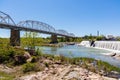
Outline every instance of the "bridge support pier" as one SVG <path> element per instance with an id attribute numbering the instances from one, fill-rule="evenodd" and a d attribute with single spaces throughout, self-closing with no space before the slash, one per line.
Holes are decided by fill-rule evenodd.
<path id="1" fill-rule="evenodd" d="M 10 44 L 12 46 L 20 46 L 20 31 L 18 30 L 11 29 Z"/>
<path id="2" fill-rule="evenodd" d="M 53 34 L 51 36 L 51 42 L 49 43 L 58 43 L 57 39 L 57 35 Z"/>
<path id="3" fill-rule="evenodd" d="M 70 38 L 69 37 L 65 37 L 65 41 L 68 42 L 70 42 Z"/>

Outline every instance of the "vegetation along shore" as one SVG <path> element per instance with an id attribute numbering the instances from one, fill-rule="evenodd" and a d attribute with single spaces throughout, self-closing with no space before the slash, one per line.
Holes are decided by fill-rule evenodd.
<path id="1" fill-rule="evenodd" d="M 101 78 L 100 80 L 109 79 L 113 80 L 114 79 L 118 79 L 120 75 L 120 68 L 113 66 L 105 62 L 98 60 L 94 60 L 96 59 L 82 57 L 70 58 L 66 57 L 62 55 L 56 55 L 44 54 L 38 49 L 37 51 L 30 53 L 32 52 L 28 52 L 23 49 L 15 47 L 10 47 L 4 47 L 0 48 L 0 79 L 3 80 L 40 80 L 52 80 L 53 75 L 55 79 L 54 80 L 58 79 L 59 80 L 65 79 L 66 80 L 70 80 L 87 79 L 99 79 L 100 76 Z M 82 76 L 74 76 L 78 74 Z M 61 74 L 59 73 L 64 72 Z M 25 79 L 28 78 L 30 79 Z M 40 77 L 41 76 L 43 77 Z M 34 78 L 36 79 L 33 79 Z"/>

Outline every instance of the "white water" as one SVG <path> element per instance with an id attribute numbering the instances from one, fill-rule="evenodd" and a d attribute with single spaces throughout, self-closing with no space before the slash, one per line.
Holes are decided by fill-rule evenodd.
<path id="1" fill-rule="evenodd" d="M 95 41 L 95 47 L 98 48 L 104 49 L 114 52 L 120 52 L 120 41 Z"/>
<path id="2" fill-rule="evenodd" d="M 112 52 L 115 52 L 120 53 L 120 41 L 95 41 L 94 43 L 95 47 L 94 45 L 95 48 L 108 50 Z M 90 47 L 90 42 L 88 41 L 82 41 L 79 45 L 85 46 L 86 47 Z"/>
<path id="3" fill-rule="evenodd" d="M 88 41 L 83 41 L 79 44 L 77 45 L 81 45 L 86 47 L 90 47 L 90 42 Z"/>

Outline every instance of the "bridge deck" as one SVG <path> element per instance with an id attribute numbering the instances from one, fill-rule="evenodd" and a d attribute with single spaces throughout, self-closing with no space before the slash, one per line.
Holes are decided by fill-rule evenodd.
<path id="1" fill-rule="evenodd" d="M 0 28 L 7 29 L 13 29 L 23 31 L 28 31 L 41 33 L 50 34 L 58 35 L 59 36 L 71 37 L 73 36 L 65 35 L 61 34 L 47 31 L 39 30 L 31 28 L 22 27 L 15 25 L 8 24 L 0 23 Z"/>

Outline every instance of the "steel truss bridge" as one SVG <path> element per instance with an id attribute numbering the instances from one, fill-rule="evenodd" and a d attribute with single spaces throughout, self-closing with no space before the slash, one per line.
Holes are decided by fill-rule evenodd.
<path id="1" fill-rule="evenodd" d="M 60 29 L 61 30 L 57 30 L 52 26 L 51 25 L 38 21 L 34 21 L 32 20 L 20 21 L 17 25 L 12 18 L 7 14 L 3 12 L 0 11 L 0 28 L 14 29 L 27 31 L 31 31 L 43 33 L 48 34 L 53 34 L 61 36 L 71 37 L 75 37 L 76 36 L 72 33 L 68 33 L 67 31 Z"/>
<path id="2" fill-rule="evenodd" d="M 43 22 L 30 20 L 20 21 L 17 25 L 12 18 L 7 14 L 1 11 L 0 12 L 0 28 L 9 29 L 11 29 L 11 36 L 13 32 L 14 36 L 13 34 L 14 38 L 19 36 L 21 34 L 17 34 L 19 35 L 15 36 L 14 37 L 15 33 L 19 33 L 15 31 L 15 30 L 22 31 L 29 31 L 42 33 L 47 34 L 59 36 L 70 37 L 70 38 L 74 38 L 76 36 L 72 33 L 68 33 L 67 31 L 60 29 L 61 30 L 57 30 L 52 26 Z"/>

